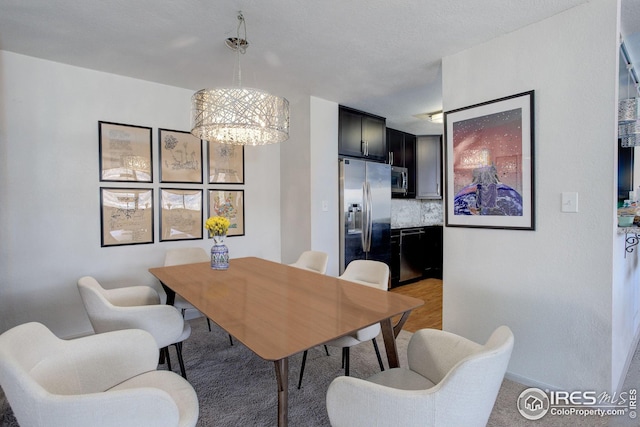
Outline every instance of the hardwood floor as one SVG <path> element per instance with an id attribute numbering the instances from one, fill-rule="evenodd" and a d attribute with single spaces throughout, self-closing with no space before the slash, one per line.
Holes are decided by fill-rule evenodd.
<path id="1" fill-rule="evenodd" d="M 442 329 L 442 280 L 438 279 L 426 279 L 413 283 L 393 288 L 389 291 L 421 299 L 426 303 L 422 306 L 413 310 L 402 329 L 412 332 L 425 328 Z"/>

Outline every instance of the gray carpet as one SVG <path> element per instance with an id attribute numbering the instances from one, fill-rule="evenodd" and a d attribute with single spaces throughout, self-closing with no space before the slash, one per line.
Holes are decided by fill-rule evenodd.
<path id="1" fill-rule="evenodd" d="M 273 363 L 262 360 L 237 341 L 230 347 L 227 334 L 213 324 L 213 331 L 209 333 L 204 318 L 190 320 L 193 330 L 192 335 L 184 344 L 184 354 L 188 378 L 198 394 L 200 406 L 200 415 L 198 426 L 273 426 L 277 424 L 277 406 L 276 383 Z M 302 390 L 296 389 L 301 359 L 301 354 L 290 359 L 289 396 L 289 424 L 293 427 L 329 426 L 325 405 L 326 390 L 332 379 L 342 374 L 340 349 L 330 348 L 331 356 L 327 357 L 322 346 L 309 351 Z M 628 427 L 640 425 L 637 420 L 631 420 L 627 417 L 614 417 L 601 419 L 577 417 L 552 417 L 548 415 L 537 421 L 528 421 L 519 414 L 516 407 L 517 396 L 527 387 L 505 379 L 488 425 L 494 427 L 506 427 L 527 426 L 535 427 L 586 426 L 613 426 Z M 351 349 L 351 376 L 365 378 L 379 371 L 372 344 L 366 343 Z M 18 425 L 0 389 L 0 427 L 14 427 Z M 637 351 L 624 389 L 640 386 L 640 351 Z M 406 346 L 411 335 L 403 330 L 398 339 L 401 364 L 406 367 Z M 175 355 L 172 359 L 173 371 L 179 371 Z M 384 355 L 384 344 L 379 337 L 378 342 Z"/>

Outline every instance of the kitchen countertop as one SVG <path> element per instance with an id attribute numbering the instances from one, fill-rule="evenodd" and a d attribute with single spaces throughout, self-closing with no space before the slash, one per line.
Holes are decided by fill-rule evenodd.
<path id="1" fill-rule="evenodd" d="M 618 234 L 631 233 L 640 234 L 640 227 L 633 225 L 635 226 L 623 227 L 619 227 L 617 228 L 617 232 Z"/>
<path id="2" fill-rule="evenodd" d="M 442 225 L 444 218 L 441 201 L 409 199 L 393 199 L 391 207 L 391 228 L 395 229 Z"/>
<path id="3" fill-rule="evenodd" d="M 417 228 L 431 226 L 443 226 L 443 224 L 441 223 L 431 223 L 429 224 L 410 224 L 396 225 L 392 225 L 391 228 L 393 230 L 398 230 L 412 228 Z"/>

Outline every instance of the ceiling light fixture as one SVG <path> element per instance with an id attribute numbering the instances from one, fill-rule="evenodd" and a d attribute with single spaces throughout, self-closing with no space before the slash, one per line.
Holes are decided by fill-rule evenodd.
<path id="1" fill-rule="evenodd" d="M 428 120 L 434 123 L 443 123 L 443 113 L 441 110 L 439 111 L 428 113 L 423 113 L 414 115 L 414 118 L 415 117 L 421 120 Z"/>
<path id="2" fill-rule="evenodd" d="M 443 113 L 442 111 L 438 111 L 438 112 L 431 113 L 429 116 L 429 120 L 435 123 L 443 123 Z"/>
<path id="3" fill-rule="evenodd" d="M 241 10 L 237 15 L 238 22 L 237 37 L 225 39 L 226 45 L 236 51 L 238 64 L 238 87 L 203 89 L 195 93 L 192 97 L 192 134 L 201 139 L 235 145 L 262 145 L 283 142 L 289 138 L 289 104 L 288 100 L 258 89 L 241 87 L 240 55 L 245 53 L 249 44 L 246 37 L 246 24 Z M 242 27 L 244 37 L 240 37 L 240 27 Z"/>

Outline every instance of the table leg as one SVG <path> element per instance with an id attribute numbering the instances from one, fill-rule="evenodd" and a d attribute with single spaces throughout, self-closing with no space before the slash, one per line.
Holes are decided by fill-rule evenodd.
<path id="1" fill-rule="evenodd" d="M 286 427 L 288 424 L 288 358 L 284 358 L 274 362 L 277 380 L 278 392 L 278 427 Z"/>
<path id="2" fill-rule="evenodd" d="M 407 319 L 411 311 L 411 309 L 403 314 L 398 322 L 393 326 L 391 317 L 380 322 L 389 366 L 391 368 L 399 367 L 399 358 L 396 343 L 396 337 L 400 332 Z"/>
<path id="3" fill-rule="evenodd" d="M 169 305 L 174 305 L 176 292 L 170 288 L 164 284 L 165 283 L 160 282 L 165 292 L 167 297 L 166 304 Z"/>
<path id="4" fill-rule="evenodd" d="M 399 367 L 399 360 L 396 343 L 395 336 L 390 318 L 380 322 L 381 327 L 386 351 L 389 368 L 394 368 Z"/>

